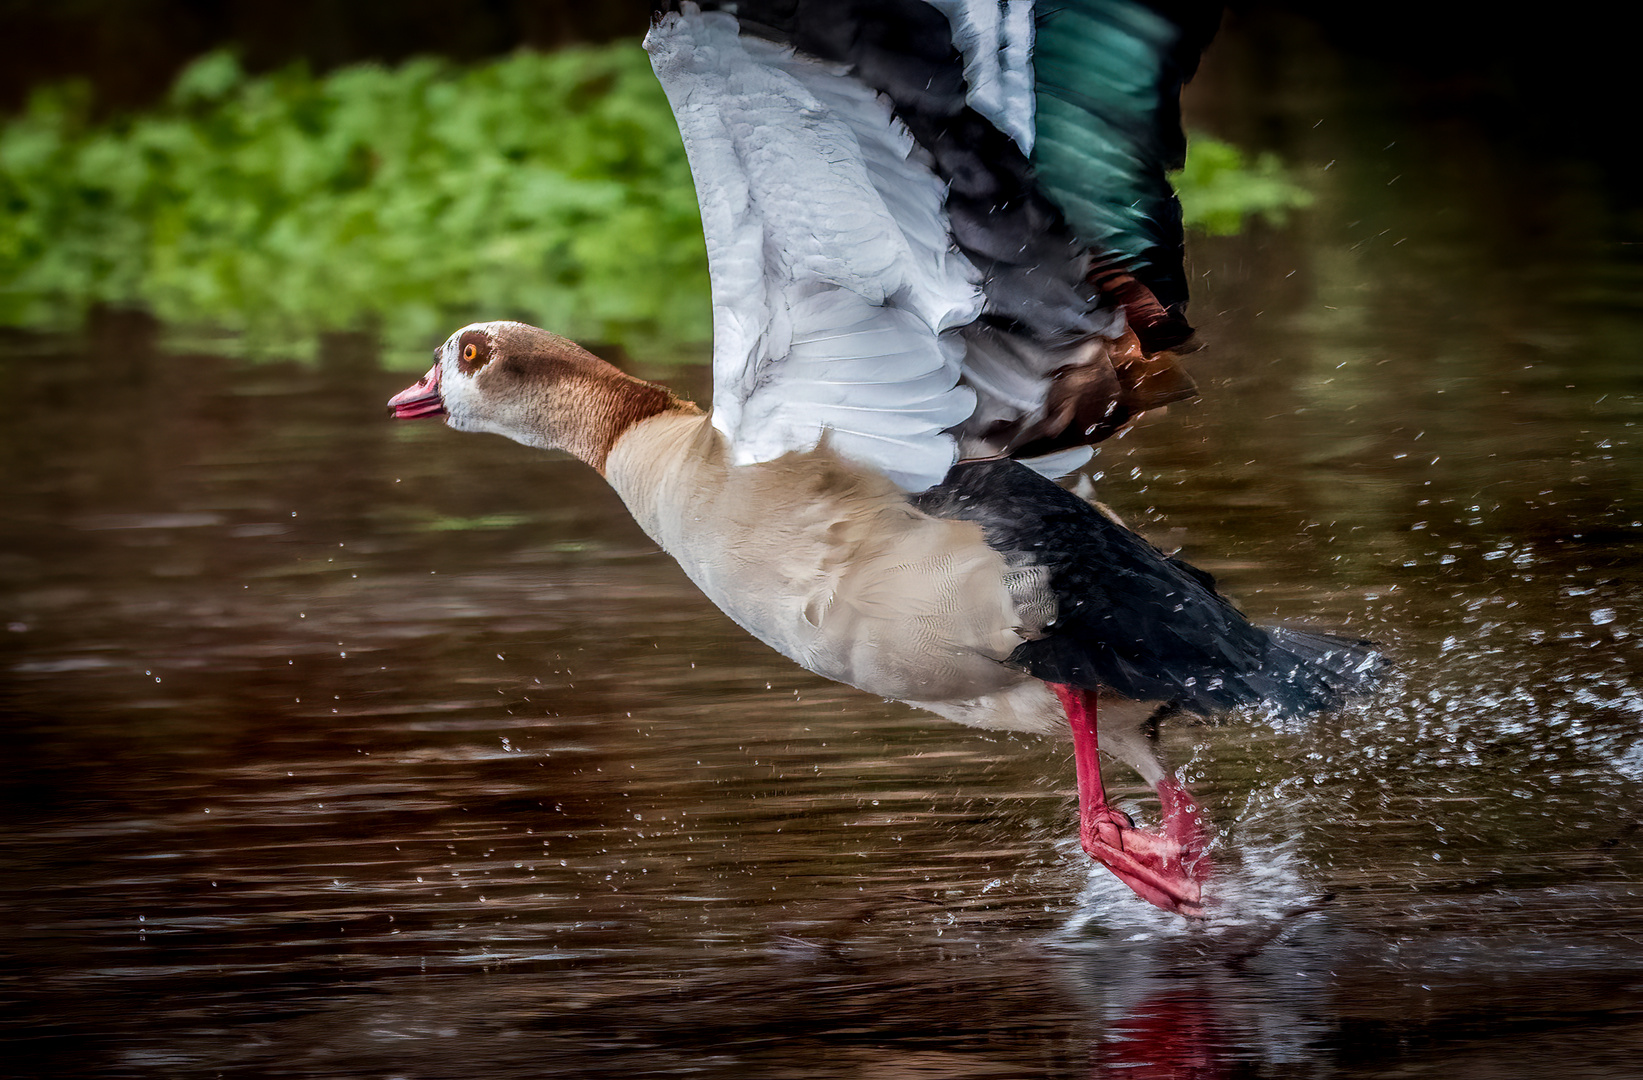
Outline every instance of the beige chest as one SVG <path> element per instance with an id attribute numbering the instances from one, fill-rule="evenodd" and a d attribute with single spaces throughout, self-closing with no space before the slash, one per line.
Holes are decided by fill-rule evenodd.
<path id="1" fill-rule="evenodd" d="M 974 698 L 1016 684 L 1022 676 L 998 663 L 1019 643 L 1017 603 L 1006 583 L 1006 566 L 973 524 L 934 519 L 915 511 L 888 481 L 853 470 L 824 450 L 745 467 L 727 465 L 722 440 L 706 417 L 669 414 L 639 423 L 616 443 L 607 462 L 607 476 L 643 529 L 674 558 L 710 599 L 754 636 L 814 672 L 888 698 L 922 702 Z"/>

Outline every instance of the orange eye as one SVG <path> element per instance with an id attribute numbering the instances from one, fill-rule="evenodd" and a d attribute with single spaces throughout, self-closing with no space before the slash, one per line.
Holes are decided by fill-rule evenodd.
<path id="1" fill-rule="evenodd" d="M 460 342 L 459 360 L 463 370 L 469 374 L 474 374 L 490 360 L 489 346 L 482 333 L 475 331 L 464 332 Z"/>

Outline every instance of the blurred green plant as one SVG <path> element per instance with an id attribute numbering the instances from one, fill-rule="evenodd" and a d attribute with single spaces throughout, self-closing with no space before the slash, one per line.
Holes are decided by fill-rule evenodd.
<path id="1" fill-rule="evenodd" d="M 477 319 L 518 318 L 579 338 L 670 349 L 711 340 L 706 254 L 687 162 L 667 102 L 640 47 L 625 43 L 549 54 L 521 53 L 470 69 L 425 59 L 390 68 L 362 64 L 316 77 L 299 68 L 252 78 L 227 51 L 206 55 L 182 72 L 165 103 L 144 114 L 96 124 L 83 84 L 41 89 L 23 114 L 0 125 L 0 325 L 70 328 L 95 304 L 144 307 L 172 327 L 229 331 L 229 346 L 252 355 L 303 355 L 325 330 L 374 330 L 389 364 L 414 365 L 454 327 Z M 1250 162 L 1231 145 L 1197 136 L 1177 182 L 1189 224 L 1214 233 L 1236 232 L 1251 213 L 1274 221 L 1311 199 L 1268 153 Z"/>
<path id="2" fill-rule="evenodd" d="M 665 99 L 637 44 L 543 54 L 524 53 L 470 69 L 424 59 L 393 68 L 354 65 L 318 79 L 299 69 L 250 78 L 228 52 L 209 54 L 183 71 L 165 104 L 149 113 L 100 125 L 89 122 L 89 92 L 73 85 L 38 92 L 23 115 L 0 127 L 0 324 L 73 327 L 93 303 L 143 306 L 169 324 L 234 330 L 248 352 L 302 352 L 325 329 L 376 329 L 389 359 L 415 362 L 456 326 L 476 319 L 525 318 L 582 338 L 703 342 L 711 333 L 704 245 L 686 158 Z"/>
<path id="3" fill-rule="evenodd" d="M 1272 225 L 1285 225 L 1290 211 L 1311 205 L 1313 194 L 1294 180 L 1276 155 L 1266 151 L 1250 159 L 1242 150 L 1226 142 L 1200 135 L 1190 136 L 1184 168 L 1170 175 L 1181 201 L 1185 225 L 1213 235 L 1232 235 L 1242 231 L 1249 217 L 1258 217 Z"/>

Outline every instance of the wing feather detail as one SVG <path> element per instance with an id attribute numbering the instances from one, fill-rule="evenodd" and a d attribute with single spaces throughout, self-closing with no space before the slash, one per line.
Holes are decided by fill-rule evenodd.
<path id="1" fill-rule="evenodd" d="M 660 18 L 645 43 L 678 120 L 701 204 L 714 306 L 714 424 L 730 441 L 735 462 L 746 464 L 816 447 L 825 434 L 834 450 L 884 472 L 911 491 L 938 484 L 957 456 L 956 440 L 945 432 L 972 414 L 976 395 L 959 384 L 963 346 L 955 330 L 975 320 L 982 306 L 978 271 L 952 246 L 945 209 L 946 187 L 885 100 L 834 65 L 796 54 L 786 46 L 740 34 L 733 16 L 687 9 Z"/>
<path id="2" fill-rule="evenodd" d="M 646 43 L 680 125 L 703 210 L 715 310 L 714 423 L 728 437 L 736 462 L 751 463 L 828 443 L 916 491 L 932 485 L 955 457 L 1016 456 L 1046 471 L 1060 468 L 1139 414 L 1195 393 L 1173 350 L 1190 345 L 1179 209 L 1165 175 L 1182 153 L 1178 97 L 1218 19 L 1217 6 L 1201 0 L 704 0 L 670 0 Z"/>
<path id="3" fill-rule="evenodd" d="M 1034 36 L 1034 3 L 1026 0 L 926 0 L 948 18 L 953 30 L 953 42 L 963 56 L 967 103 L 1015 142 L 1024 154 L 1031 154 L 1034 140 L 1035 98 L 1031 55 Z"/>
<path id="4" fill-rule="evenodd" d="M 1165 324 L 1137 327 L 1154 349 L 1178 346 L 1191 332 L 1183 313 L 1188 291 L 1183 268 L 1181 212 L 1166 172 L 1182 166 L 1185 150 L 1179 103 L 1181 88 L 1193 73 L 1220 20 L 1220 5 L 1202 0 L 1059 0 L 1039 13 L 1034 58 L 1037 127 L 1033 161 L 1040 187 L 1057 203 L 1081 239 L 1095 247 L 1102 266 L 1134 276 L 1172 316 Z"/>

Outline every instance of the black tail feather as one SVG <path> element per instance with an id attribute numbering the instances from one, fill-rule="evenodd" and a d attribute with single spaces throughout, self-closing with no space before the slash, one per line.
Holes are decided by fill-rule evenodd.
<path id="1" fill-rule="evenodd" d="M 1271 689 L 1264 695 L 1267 703 L 1282 714 L 1291 716 L 1340 707 L 1346 697 L 1369 692 L 1391 663 L 1379 646 L 1367 640 L 1278 626 L 1264 628 L 1272 641 L 1261 675 L 1272 682 Z"/>
<path id="2" fill-rule="evenodd" d="M 959 463 L 942 484 L 910 499 L 916 507 L 934 516 L 973 521 L 982 526 L 988 544 L 1017 564 L 1046 569 L 1058 616 L 1040 635 L 1019 644 L 1006 662 L 1047 682 L 1109 690 L 1138 701 L 1167 701 L 1191 712 L 1208 713 L 1244 706 L 1266 707 L 1285 717 L 1340 707 L 1345 697 L 1368 689 L 1387 664 L 1378 647 L 1369 642 L 1290 628 L 1254 626 L 1217 592 L 1211 575 L 1164 554 L 1075 495 L 1017 463 L 995 460 Z"/>

